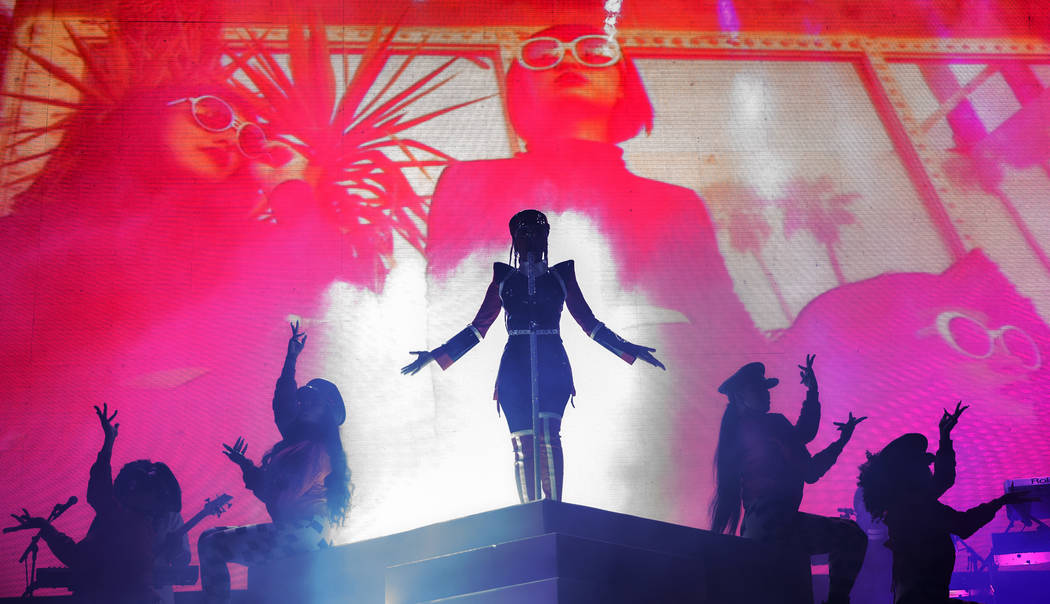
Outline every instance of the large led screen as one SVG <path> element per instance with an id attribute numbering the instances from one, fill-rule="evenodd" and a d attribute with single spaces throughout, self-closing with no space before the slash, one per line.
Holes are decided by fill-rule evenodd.
<path id="1" fill-rule="evenodd" d="M 803 510 L 832 517 L 853 506 L 859 464 L 901 433 L 921 432 L 935 442 L 942 409 L 970 404 L 955 432 L 959 479 L 942 501 L 963 509 L 1001 494 L 1004 480 L 1050 475 L 1050 222 L 1044 216 L 1050 196 L 1050 62 L 1044 45 L 949 51 L 929 40 L 906 52 L 859 35 L 764 35 L 612 27 L 623 56 L 612 66 L 526 67 L 519 53 L 521 42 L 553 22 L 500 27 L 329 23 L 291 12 L 267 23 L 145 20 L 22 11 L 10 29 L 4 76 L 0 217 L 0 330 L 2 511 L 40 514 L 84 490 L 103 435 L 93 405 L 120 410 L 114 468 L 141 457 L 167 462 L 181 483 L 184 517 L 221 492 L 235 497 L 221 524 L 265 522 L 266 508 L 246 490 L 221 446 L 243 436 L 255 461 L 279 438 L 270 404 L 293 321 L 309 335 L 297 370 L 300 381 L 323 376 L 339 386 L 348 414 L 340 431 L 355 485 L 351 508 L 336 542 L 356 541 L 517 503 L 510 431 L 492 396 L 508 334 L 501 315 L 477 345 L 445 370 L 433 363 L 412 377 L 400 374 L 416 350 L 436 348 L 472 322 L 493 279 L 493 265 L 512 256 L 508 219 L 521 209 L 536 208 L 550 220 L 549 265 L 573 259 L 580 290 L 599 321 L 628 341 L 652 347 L 667 371 L 612 355 L 565 315 L 560 326 L 575 392 L 561 427 L 565 458 L 564 501 L 708 529 L 715 447 L 726 402 L 717 386 L 743 364 L 760 360 L 781 383 L 772 390 L 772 410 L 796 421 L 805 395 L 797 366 L 813 353 L 823 411 L 813 453 L 837 438 L 834 422 L 867 415 L 831 471 L 804 492 Z M 15 596 L 22 588 L 21 532 L 0 540 L 0 592 Z M 84 535 L 93 513 L 82 501 L 56 523 L 76 539 Z M 1002 514 L 970 542 L 984 552 L 1007 521 Z M 609 31 L 601 21 L 579 27 L 579 35 Z M 42 550 L 40 566 L 57 564 Z"/>

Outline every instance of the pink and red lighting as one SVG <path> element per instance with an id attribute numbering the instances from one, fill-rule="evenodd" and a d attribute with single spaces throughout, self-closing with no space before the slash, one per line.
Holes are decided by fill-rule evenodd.
<path id="1" fill-rule="evenodd" d="M 269 405 L 291 319 L 311 334 L 298 373 L 338 383 L 348 407 L 343 436 L 357 491 L 340 542 L 356 541 L 516 503 L 509 438 L 491 397 L 505 334 L 500 326 L 448 372 L 428 369 L 411 381 L 397 373 L 411 350 L 439 345 L 470 322 L 492 276 L 492 261 L 506 261 L 508 216 L 528 206 L 548 213 L 551 263 L 574 258 L 581 287 L 597 317 L 628 339 L 654 346 L 669 370 L 623 366 L 569 322 L 562 326 L 578 395 L 564 418 L 567 501 L 706 529 L 717 426 L 726 401 L 714 387 L 740 365 L 758 359 L 782 382 L 772 391 L 773 409 L 794 420 L 804 395 L 795 367 L 814 352 L 824 410 L 816 448 L 836 438 L 831 422 L 867 414 L 834 469 L 806 491 L 803 510 L 828 515 L 852 505 L 859 463 L 902 432 L 934 434 L 942 410 L 960 400 L 971 405 L 955 433 L 960 479 L 942 501 L 961 509 L 999 495 L 1003 480 L 1050 475 L 1050 53 L 1047 12 L 1015 2 L 660 1 L 518 2 L 325 2 L 310 11 L 268 2 L 24 2 L 0 10 L 4 97 L 0 101 L 0 306 L 5 310 L 0 341 L 0 465 L 5 471 L 0 511 L 45 513 L 54 503 L 82 493 L 101 438 L 92 404 L 121 410 L 114 465 L 142 458 L 166 461 L 181 481 L 185 516 L 220 491 L 236 498 L 223 524 L 263 522 L 266 513 L 221 454 L 221 444 L 243 435 L 256 458 L 278 439 Z M 538 30 L 569 22 L 617 38 L 627 59 L 601 69 L 567 60 L 515 89 L 517 43 Z M 629 89 L 652 105 L 652 131 L 620 141 L 593 136 L 578 117 L 604 111 L 644 125 L 645 105 Z M 26 540 L 7 535 L 0 544 L 0 595 L 17 595 L 23 588 L 17 557 Z M 515 91 L 528 94 L 550 137 L 530 139 L 512 117 Z M 62 516 L 59 527 L 80 538 L 93 514 L 82 504 Z M 971 542 L 983 552 L 1007 522 L 1002 515 Z"/>

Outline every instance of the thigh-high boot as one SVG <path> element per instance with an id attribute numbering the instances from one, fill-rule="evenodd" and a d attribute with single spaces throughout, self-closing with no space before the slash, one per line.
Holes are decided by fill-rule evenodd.
<path id="1" fill-rule="evenodd" d="M 540 420 L 539 457 L 540 481 L 543 497 L 560 501 L 563 481 L 564 463 L 560 437 L 560 416 L 549 414 L 541 414 Z M 534 486 L 533 451 L 534 438 L 532 429 L 512 433 L 512 441 L 515 457 L 515 478 L 518 489 L 519 500 L 523 503 L 536 499 Z"/>

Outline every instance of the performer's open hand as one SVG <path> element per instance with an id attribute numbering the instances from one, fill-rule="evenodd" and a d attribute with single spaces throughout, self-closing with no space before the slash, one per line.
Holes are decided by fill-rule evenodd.
<path id="1" fill-rule="evenodd" d="M 44 518 L 31 516 L 29 512 L 23 507 L 23 515 L 11 514 L 11 517 L 15 519 L 18 523 L 17 527 L 10 527 L 15 530 L 38 530 L 47 527 L 50 523 Z"/>
<path id="2" fill-rule="evenodd" d="M 410 351 L 410 353 L 418 356 L 412 363 L 401 368 L 401 373 L 404 375 L 414 375 L 417 373 L 434 359 L 433 355 L 427 350 L 421 351 Z"/>
<path id="3" fill-rule="evenodd" d="M 301 352 L 305 346 L 307 334 L 299 331 L 299 321 L 295 321 L 294 323 L 290 323 L 292 334 L 289 340 L 287 354 L 289 358 L 296 358 Z"/>
<path id="4" fill-rule="evenodd" d="M 648 347 L 631 343 L 627 343 L 632 348 L 629 352 L 637 358 L 663 370 L 667 368 L 651 353 L 655 352 L 655 348 Z"/>
<path id="5" fill-rule="evenodd" d="M 800 372 L 801 383 L 806 386 L 808 390 L 814 391 L 818 389 L 817 381 L 812 366 L 815 359 L 815 355 L 806 355 L 806 366 L 798 365 Z"/>
<path id="6" fill-rule="evenodd" d="M 853 415 L 851 411 L 846 422 L 834 422 L 834 424 L 841 433 L 839 440 L 844 443 L 849 441 L 853 433 L 856 426 L 861 422 L 867 419 L 867 415 L 856 419 Z"/>
<path id="7" fill-rule="evenodd" d="M 940 437 L 943 439 L 949 438 L 950 433 L 957 424 L 961 415 L 969 406 L 962 406 L 962 401 L 959 401 L 954 412 L 949 412 L 946 408 L 939 422 L 939 427 Z"/>
<path id="8" fill-rule="evenodd" d="M 108 407 L 105 403 L 101 409 L 96 405 L 94 407 L 104 433 L 105 440 L 110 443 L 114 442 L 117 436 L 119 427 L 119 423 L 114 424 L 113 421 L 118 413 L 115 409 L 112 415 L 108 415 Z"/>
<path id="9" fill-rule="evenodd" d="M 233 446 L 223 444 L 224 451 L 223 452 L 228 458 L 243 469 L 247 467 L 254 467 L 254 464 L 245 455 L 247 447 L 246 441 L 242 437 L 238 437 Z"/>

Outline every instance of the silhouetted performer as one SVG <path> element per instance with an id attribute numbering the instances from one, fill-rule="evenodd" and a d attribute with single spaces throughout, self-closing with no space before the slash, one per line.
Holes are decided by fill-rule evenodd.
<path id="1" fill-rule="evenodd" d="M 509 216 L 527 206 L 543 212 L 552 220 L 571 216 L 577 234 L 573 258 L 597 251 L 603 266 L 592 265 L 589 272 L 614 281 L 621 291 L 630 293 L 646 318 L 646 342 L 674 358 L 689 360 L 690 370 L 659 377 L 663 409 L 633 414 L 632 423 L 638 430 L 660 436 L 646 441 L 643 458 L 623 469 L 630 475 L 668 467 L 643 490 L 620 484 L 629 509 L 688 524 L 704 522 L 706 510 L 696 502 L 708 492 L 711 448 L 695 438 L 698 429 L 717 421 L 718 409 L 708 404 L 689 405 L 698 392 L 710 392 L 737 366 L 733 360 L 768 347 L 737 295 L 719 247 L 708 209 L 694 190 L 638 175 L 619 144 L 651 131 L 658 118 L 634 61 L 618 41 L 592 25 L 558 25 L 535 32 L 523 40 L 506 76 L 507 117 L 517 136 L 525 141 L 525 150 L 510 157 L 451 163 L 439 178 L 430 207 L 426 253 L 431 284 L 454 283 L 459 266 L 473 255 L 498 253 L 506 238 L 501 224 L 478 216 Z M 631 377 L 639 391 L 652 392 L 656 378 L 639 373 Z"/>
<path id="2" fill-rule="evenodd" d="M 538 498 L 534 488 L 535 474 L 539 474 L 543 496 L 560 501 L 562 487 L 563 457 L 560 440 L 561 419 L 568 400 L 575 393 L 570 365 L 559 332 L 562 307 L 566 307 L 584 331 L 594 340 L 629 363 L 639 358 L 657 367 L 665 368 L 652 354 L 655 350 L 625 341 L 597 320 L 585 300 L 576 279 L 572 259 L 548 267 L 547 241 L 550 228 L 545 215 L 535 210 L 524 210 L 511 217 L 509 228 L 513 245 L 515 266 L 498 262 L 494 264 L 493 277 L 478 313 L 469 325 L 446 343 L 431 351 L 412 351 L 419 358 L 402 369 L 402 374 L 415 374 L 434 359 L 445 370 L 481 341 L 503 308 L 509 337 L 502 356 L 495 389 L 495 397 L 508 422 L 515 454 L 515 475 L 520 499 L 523 503 Z M 538 441 L 538 450 L 533 452 L 533 441 Z M 534 465 L 534 454 L 540 463 Z"/>
<path id="3" fill-rule="evenodd" d="M 317 378 L 298 389 L 295 380 L 295 365 L 307 339 L 297 323 L 291 325 L 292 331 L 282 372 L 277 381 L 273 402 L 274 420 L 283 438 L 262 458 L 261 467 L 255 465 L 244 455 L 248 444 L 240 437 L 233 446 L 224 445 L 224 453 L 241 468 L 245 484 L 266 506 L 272 523 L 235 527 L 219 527 L 202 532 L 198 545 L 203 589 L 209 602 L 229 602 L 230 578 L 226 562 L 253 564 L 328 547 L 330 529 L 344 520 L 349 508 L 352 488 L 350 474 L 338 427 L 345 421 L 346 412 L 342 398 L 336 386 L 327 380 Z"/>
<path id="4" fill-rule="evenodd" d="M 888 547 L 893 551 L 893 587 L 895 604 L 941 604 L 960 601 L 949 599 L 949 586 L 955 562 L 955 547 L 951 535 L 967 538 L 993 519 L 997 511 L 1005 504 L 1027 501 L 1023 492 L 1012 492 L 961 513 L 937 500 L 955 481 L 955 454 L 949 434 L 966 408 L 959 403 L 953 413 L 945 410 L 939 424 L 940 441 L 936 455 L 927 452 L 928 442 L 925 436 L 915 433 L 906 434 L 894 440 L 876 455 L 868 454 L 868 459 L 860 468 L 859 483 L 864 491 L 864 503 L 874 518 L 882 519 L 889 529 Z M 929 464 L 934 463 L 934 472 L 930 471 Z"/>
<path id="5" fill-rule="evenodd" d="M 181 516 L 181 490 L 178 482 L 166 464 L 143 459 L 127 463 L 113 481 L 111 473 L 111 457 L 119 426 L 112 421 L 118 412 L 108 415 L 108 406 L 101 408 L 95 407 L 104 435 L 104 443 L 90 472 L 86 501 L 95 509 L 95 516 L 84 539 L 79 542 L 60 532 L 43 518 L 29 516 L 28 512 L 21 516 L 14 516 L 22 525 L 42 529 L 42 536 L 56 557 L 72 571 L 72 589 L 80 601 L 102 604 L 121 603 L 170 603 L 174 600 L 171 586 L 154 587 L 154 568 L 164 566 L 184 566 L 190 563 L 190 551 Z"/>
<path id="6" fill-rule="evenodd" d="M 854 521 L 825 517 L 799 512 L 804 483 L 815 483 L 829 470 L 851 437 L 856 425 L 867 418 L 854 418 L 851 412 L 847 421 L 835 424 L 841 432 L 839 439 L 812 457 L 805 446 L 816 437 L 820 419 L 820 405 L 817 381 L 812 368 L 814 356 L 807 356 L 805 367 L 799 364 L 801 380 L 808 390 L 798 421 L 793 426 L 782 414 L 770 413 L 770 389 L 780 382 L 775 378 L 766 378 L 764 364 L 756 362 L 744 365 L 717 389 L 730 399 L 722 419 L 716 455 L 717 490 L 711 507 L 712 531 L 735 533 L 740 517 L 741 502 L 744 512 L 740 533 L 745 537 L 806 551 L 809 555 L 829 553 L 829 604 L 846 603 L 864 558 L 868 538 Z"/>

